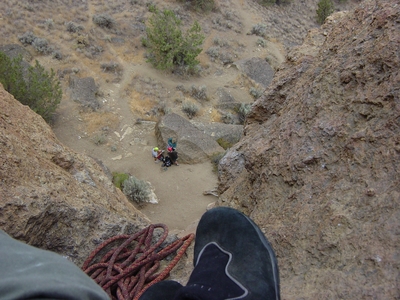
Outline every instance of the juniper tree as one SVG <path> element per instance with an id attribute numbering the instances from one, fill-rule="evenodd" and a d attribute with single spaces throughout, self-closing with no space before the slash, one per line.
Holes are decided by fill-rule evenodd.
<path id="1" fill-rule="evenodd" d="M 156 10 L 149 20 L 147 29 L 146 30 L 147 36 L 143 42 L 149 49 L 148 61 L 153 64 L 156 68 L 164 70 L 168 69 L 170 70 L 176 67 L 185 67 L 192 70 L 199 63 L 196 58 L 202 50 L 201 45 L 203 43 L 204 37 L 201 33 L 201 27 L 196 21 L 186 33 L 181 32 L 181 20 L 176 17 L 175 13 L 169 10 L 160 11 Z"/>

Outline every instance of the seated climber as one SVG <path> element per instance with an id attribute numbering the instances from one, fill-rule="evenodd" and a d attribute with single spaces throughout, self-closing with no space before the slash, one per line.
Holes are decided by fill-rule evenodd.
<path id="1" fill-rule="evenodd" d="M 178 161 L 177 163 L 178 158 L 178 154 L 175 149 L 176 148 L 170 147 L 167 148 L 168 152 L 167 154 L 170 159 L 173 165 L 174 164 L 178 166 L 179 166 Z"/>
<path id="2" fill-rule="evenodd" d="M 154 162 L 156 162 L 156 163 L 160 160 L 162 160 L 162 158 L 164 150 L 160 150 L 158 147 L 154 147 L 152 150 L 152 157 L 154 158 Z"/>

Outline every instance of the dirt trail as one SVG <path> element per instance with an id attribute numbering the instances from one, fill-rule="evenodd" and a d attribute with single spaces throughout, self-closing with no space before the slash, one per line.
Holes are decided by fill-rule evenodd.
<path id="1" fill-rule="evenodd" d="M 141 47 L 130 49 L 134 45 L 129 40 L 123 46 L 109 42 L 102 43 L 105 55 L 97 62 L 96 69 L 82 67 L 79 77 L 93 76 L 103 95 L 101 112 L 117 116 L 117 121 L 115 125 L 98 127 L 98 132 L 106 136 L 106 143 L 96 146 L 93 141 L 93 133 L 88 131 L 88 125 L 81 107 L 66 96 L 60 106 L 54 127 L 54 132 L 63 143 L 78 152 L 87 154 L 100 160 L 113 172 L 128 173 L 151 183 L 159 200 L 159 204 L 149 204 L 140 209 L 155 223 L 165 223 L 170 229 L 183 230 L 199 218 L 206 210 L 206 206 L 217 199 L 213 196 L 204 196 L 203 192 L 217 186 L 217 175 L 212 170 L 211 162 L 201 164 L 173 166 L 165 172 L 161 171 L 160 165 L 154 163 L 151 157 L 151 150 L 157 143 L 154 133 L 155 122 L 144 122 L 140 124 L 136 122 L 141 116 L 131 110 L 131 100 L 140 105 L 145 103 L 135 98 L 152 99 L 156 102 L 160 99 L 167 102 L 168 108 L 175 112 L 181 113 L 181 106 L 175 96 L 177 86 L 182 85 L 188 88 L 192 85 L 207 87 L 208 95 L 212 98 L 217 89 L 223 87 L 238 101 L 247 103 L 252 101 L 246 83 L 242 81 L 240 73 L 233 65 L 223 65 L 219 63 L 211 63 L 205 51 L 212 46 L 215 37 L 219 37 L 228 42 L 230 51 L 239 55 L 235 59 L 245 59 L 253 57 L 264 57 L 268 54 L 272 55 L 278 64 L 285 59 L 279 44 L 268 43 L 266 47 L 256 47 L 257 36 L 247 34 L 254 24 L 262 21 L 262 16 L 255 14 L 254 9 L 247 2 L 229 1 L 229 8 L 237 13 L 243 25 L 243 32 L 227 31 L 223 32 L 210 28 L 204 46 L 204 51 L 200 56 L 204 69 L 201 77 L 184 78 L 154 69 L 145 61 Z M 88 31 L 101 40 L 108 34 L 93 24 L 91 16 L 96 13 L 98 1 L 88 0 L 88 17 L 85 25 Z M 99 63 L 109 60 L 121 64 L 123 71 L 119 77 L 100 72 Z M 213 99 L 206 103 L 198 103 L 202 108 L 200 116 L 196 117 L 196 121 L 210 122 L 212 116 Z M 157 87 L 146 85 L 146 79 L 156 83 Z M 85 64 L 92 65 L 92 60 L 84 58 Z M 135 90 L 135 85 L 141 86 L 141 90 Z M 77 59 L 75 54 L 71 59 Z M 161 95 L 159 99 L 154 95 Z M 146 92 L 153 93 L 149 96 Z"/>

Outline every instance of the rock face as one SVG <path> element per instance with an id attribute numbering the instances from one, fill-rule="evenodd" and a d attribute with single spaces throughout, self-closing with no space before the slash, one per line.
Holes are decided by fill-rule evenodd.
<path id="1" fill-rule="evenodd" d="M 258 58 L 254 58 L 256 57 L 248 59 L 239 61 L 234 63 L 234 65 L 251 79 L 260 84 L 265 88 L 270 84 L 272 80 L 274 75 L 274 71 L 265 59 Z"/>
<path id="2" fill-rule="evenodd" d="M 184 118 L 174 113 L 172 113 L 165 116 L 156 124 L 155 133 L 160 147 L 166 147 L 168 138 L 175 138 L 177 141 L 177 150 L 179 154 L 179 161 L 187 164 L 203 162 L 207 160 L 215 154 L 224 152 L 225 150 L 210 136 L 204 133 Z"/>
<path id="3" fill-rule="evenodd" d="M 353 12 L 333 14 L 321 28 L 310 31 L 304 45 L 293 50 L 288 56 L 289 61 L 281 68 L 263 96 L 256 101 L 245 125 L 244 138 L 220 161 L 219 178 L 220 205 L 229 205 L 240 209 L 252 217 L 260 226 L 273 245 L 279 261 L 283 299 L 398 299 L 400 295 L 399 283 L 400 253 L 400 77 L 400 7 L 397 1 L 362 2 Z"/>
<path id="4" fill-rule="evenodd" d="M 93 110 L 97 110 L 100 106 L 100 104 L 97 99 L 96 95 L 98 91 L 98 88 L 95 83 L 94 78 L 91 77 L 81 78 L 71 75 L 69 81 L 69 87 L 71 91 L 71 99 L 81 104 L 82 106 L 87 107 Z"/>
<path id="5" fill-rule="evenodd" d="M 80 266 L 92 250 L 105 239 L 118 234 L 135 232 L 149 224 L 149 220 L 134 207 L 119 190 L 115 188 L 100 165 L 92 158 L 78 154 L 62 145 L 42 118 L 27 107 L 22 105 L 4 90 L 0 84 L 0 228 L 10 235 L 31 245 L 56 252 L 67 257 Z"/>

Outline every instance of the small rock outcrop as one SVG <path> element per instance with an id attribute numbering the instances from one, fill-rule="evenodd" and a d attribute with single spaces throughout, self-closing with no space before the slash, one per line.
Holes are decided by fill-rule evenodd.
<path id="1" fill-rule="evenodd" d="M 166 145 L 169 138 L 174 138 L 178 141 L 177 149 L 179 156 L 179 161 L 185 163 L 191 164 L 203 162 L 207 160 L 214 155 L 225 151 L 212 137 L 204 133 L 186 119 L 174 113 L 170 113 L 163 117 L 156 125 L 155 132 L 159 146 Z"/>
<path id="2" fill-rule="evenodd" d="M 79 103 L 84 107 L 87 107 L 93 110 L 100 108 L 100 104 L 97 99 L 96 95 L 98 91 L 98 88 L 94 80 L 94 78 L 90 77 L 80 78 L 74 75 L 70 75 L 69 82 L 69 86 L 71 94 L 71 99 Z"/>
<path id="3" fill-rule="evenodd" d="M 104 171 L 102 166 L 90 157 L 78 154 L 61 144 L 45 121 L 26 106 L 22 105 L 0 86 L 0 228 L 10 235 L 31 245 L 56 252 L 67 257 L 80 266 L 90 253 L 105 239 L 118 234 L 131 234 L 148 225 L 150 221 L 130 203 L 120 190 L 116 189 Z"/>
<path id="4" fill-rule="evenodd" d="M 242 72 L 251 79 L 265 88 L 270 84 L 272 80 L 274 75 L 274 71 L 267 61 L 261 58 L 254 57 L 252 58 L 235 62 L 234 65 Z"/>
<path id="5" fill-rule="evenodd" d="M 321 28 L 311 30 L 304 44 L 289 53 L 287 62 L 280 69 L 263 96 L 256 101 L 245 125 L 244 137 L 221 160 L 219 168 L 219 204 L 236 207 L 251 216 L 267 236 L 276 251 L 280 269 L 283 299 L 396 299 L 400 297 L 399 279 L 400 235 L 400 72 L 400 7 L 397 1 L 364 1 L 354 11 L 332 15 Z"/>

